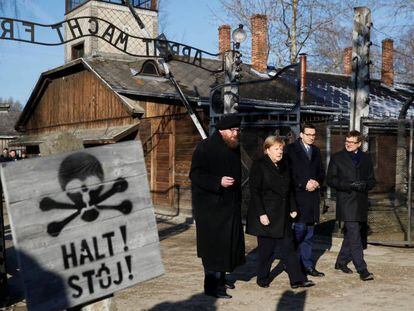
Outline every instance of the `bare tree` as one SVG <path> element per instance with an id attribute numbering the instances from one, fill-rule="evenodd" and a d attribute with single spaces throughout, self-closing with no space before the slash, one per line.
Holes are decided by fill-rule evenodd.
<path id="1" fill-rule="evenodd" d="M 341 55 L 344 48 L 351 45 L 352 27 L 353 7 L 362 2 L 355 0 L 333 0 L 329 1 L 317 0 L 220 0 L 222 7 L 231 21 L 237 23 L 242 22 L 250 31 L 250 16 L 257 13 L 266 14 L 268 18 L 270 62 L 274 62 L 277 66 L 284 65 L 288 62 L 295 63 L 300 52 L 306 52 L 313 56 L 310 63 L 319 68 L 321 64 L 325 70 L 339 71 L 342 63 Z M 381 0 L 377 1 L 368 0 L 363 3 L 374 8 L 382 4 Z"/>
<path id="2" fill-rule="evenodd" d="M 11 97 L 7 98 L 9 99 L 4 99 L 0 97 L 0 104 L 1 104 L 9 105 L 9 109 L 10 111 L 14 111 L 21 112 L 23 109 L 23 105 L 19 102 L 21 101 L 15 100 Z"/>
<path id="3" fill-rule="evenodd" d="M 220 0 L 223 8 L 231 20 L 243 23 L 250 29 L 250 16 L 256 13 L 264 14 L 268 16 L 270 58 L 277 64 L 284 64 L 288 58 L 290 63 L 296 62 L 299 53 L 303 52 L 306 47 L 307 53 L 310 46 L 315 46 L 314 41 L 315 35 L 320 31 L 333 23 L 337 17 L 338 14 L 344 6 L 344 1 L 335 0 L 331 1 L 309 0 L 262 0 L 258 1 L 250 0 Z"/>

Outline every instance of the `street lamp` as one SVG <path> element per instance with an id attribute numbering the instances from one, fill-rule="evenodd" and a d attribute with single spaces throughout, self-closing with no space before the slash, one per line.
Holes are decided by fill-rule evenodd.
<path id="1" fill-rule="evenodd" d="M 233 49 L 238 49 L 240 48 L 240 44 L 246 40 L 247 36 L 246 31 L 242 28 L 245 27 L 241 24 L 239 24 L 238 28 L 235 29 L 232 33 L 233 45 Z"/>
<path id="2" fill-rule="evenodd" d="M 238 50 L 242 42 L 246 40 L 247 36 L 242 24 L 239 24 L 238 28 L 235 29 L 232 33 L 233 45 L 233 49 L 225 52 L 225 84 L 237 83 L 237 82 L 241 77 L 240 73 L 242 69 L 241 67 L 242 61 L 241 59 L 242 55 Z M 224 113 L 233 113 L 237 112 L 238 102 L 238 85 L 228 85 L 223 88 Z"/>

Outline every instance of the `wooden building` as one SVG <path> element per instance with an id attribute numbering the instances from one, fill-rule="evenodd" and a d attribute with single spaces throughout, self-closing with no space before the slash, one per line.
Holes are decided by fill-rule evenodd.
<path id="1" fill-rule="evenodd" d="M 9 143 L 16 139 L 20 134 L 15 130 L 14 126 L 20 113 L 21 112 L 15 111 L 10 111 L 10 105 L 8 104 L 0 103 L 0 150 L 2 150 L 9 147 Z"/>

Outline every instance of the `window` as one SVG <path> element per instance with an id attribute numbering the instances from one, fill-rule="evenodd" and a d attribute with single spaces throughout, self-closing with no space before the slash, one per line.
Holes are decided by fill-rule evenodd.
<path id="1" fill-rule="evenodd" d="M 84 42 L 77 44 L 72 46 L 72 51 L 71 56 L 72 54 L 72 60 L 74 60 L 80 58 L 84 56 Z"/>
<path id="2" fill-rule="evenodd" d="M 68 12 L 79 6 L 87 1 L 88 0 L 66 0 L 66 12 Z"/>
<path id="3" fill-rule="evenodd" d="M 140 74 L 150 75 L 155 76 L 160 76 L 159 70 L 158 67 L 154 61 L 150 60 L 147 60 L 142 66 L 142 68 Z"/>
<path id="4" fill-rule="evenodd" d="M 71 11 L 89 0 L 66 0 L 66 13 L 70 12 Z M 152 9 L 151 8 L 151 0 L 131 0 L 131 4 L 136 8 Z M 111 3 L 115 4 L 126 5 L 125 1 L 123 0 L 96 0 L 98 1 Z"/>

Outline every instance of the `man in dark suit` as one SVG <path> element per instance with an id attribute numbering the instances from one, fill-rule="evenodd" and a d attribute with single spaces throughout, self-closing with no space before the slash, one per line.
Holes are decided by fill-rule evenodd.
<path id="1" fill-rule="evenodd" d="M 361 225 L 367 221 L 368 215 L 368 191 L 372 189 L 376 183 L 373 170 L 373 166 L 369 155 L 361 151 L 362 137 L 358 131 L 351 131 L 346 136 L 345 145 L 345 149 L 333 155 L 329 164 L 327 179 L 328 185 L 336 190 L 336 219 L 344 222 L 344 239 L 335 264 L 335 269 L 340 270 L 345 273 L 352 273 L 351 269 L 346 266 L 351 261 L 352 261 L 362 281 L 373 280 L 374 276 L 368 271 L 366 263 L 363 256 L 363 244 L 361 238 Z"/>
<path id="2" fill-rule="evenodd" d="M 303 267 L 308 275 L 315 276 L 323 276 L 325 274 L 315 269 L 315 264 L 312 259 L 312 252 L 314 229 L 315 223 L 319 222 L 320 210 L 319 206 L 320 202 L 320 187 L 324 181 L 325 173 L 319 148 L 314 145 L 316 134 L 316 129 L 314 125 L 310 124 L 305 124 L 301 126 L 300 138 L 293 143 L 287 146 L 287 153 L 292 175 L 294 186 L 295 200 L 299 214 L 294 226 L 295 236 L 298 247 L 298 251 Z"/>
<path id="3" fill-rule="evenodd" d="M 197 254 L 201 259 L 205 271 L 204 288 L 204 294 L 218 298 L 232 298 L 226 293 L 226 288 L 234 288 L 233 284 L 226 282 L 225 273 L 231 272 L 238 266 L 245 263 L 245 251 L 243 227 L 241 220 L 241 170 L 240 149 L 238 145 L 238 138 L 240 119 L 233 115 L 227 115 L 217 122 L 217 130 L 208 138 L 198 144 L 193 154 L 190 173 L 190 177 L 192 184 L 192 201 L 196 223 L 197 245 Z"/>

